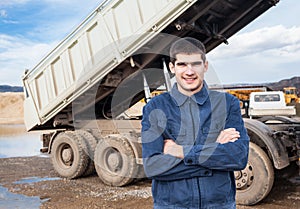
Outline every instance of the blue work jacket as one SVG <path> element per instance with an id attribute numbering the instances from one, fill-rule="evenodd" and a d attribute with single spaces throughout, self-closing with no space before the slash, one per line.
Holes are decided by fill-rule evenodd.
<path id="1" fill-rule="evenodd" d="M 152 178 L 152 194 L 154 202 L 154 208 L 160 209 L 183 208 L 219 208 L 235 208 L 235 180 L 233 171 L 237 170 L 241 170 L 246 166 L 248 158 L 249 140 L 241 114 L 239 100 L 230 94 L 226 93 L 209 90 L 204 82 L 203 88 L 197 93 L 190 97 L 184 95 L 179 92 L 176 83 L 170 93 L 165 93 L 155 97 L 143 108 L 142 131 L 142 148 L 144 169 L 147 177 Z M 178 144 L 183 146 L 184 154 L 184 159 L 180 159 L 170 155 L 163 153 L 164 139 L 172 139 Z M 241 133 L 238 141 L 221 144 L 216 142 L 219 133 L 226 128 L 234 128 Z"/>

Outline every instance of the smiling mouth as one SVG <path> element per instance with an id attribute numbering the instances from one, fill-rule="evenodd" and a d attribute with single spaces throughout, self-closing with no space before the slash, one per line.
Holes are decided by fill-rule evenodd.
<path id="1" fill-rule="evenodd" d="M 192 82 L 193 82 L 197 79 L 195 78 L 184 78 L 183 76 L 183 80 L 184 80 L 189 83 Z"/>

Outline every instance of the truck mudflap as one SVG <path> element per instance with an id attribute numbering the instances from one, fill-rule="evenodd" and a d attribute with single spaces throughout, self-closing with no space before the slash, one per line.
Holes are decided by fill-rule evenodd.
<path id="1" fill-rule="evenodd" d="M 288 155 L 285 149 L 285 148 L 280 141 L 281 140 L 276 140 L 276 135 L 272 134 L 274 133 L 268 126 L 261 122 L 257 120 L 254 120 L 245 118 L 244 120 L 246 129 L 247 129 L 250 140 L 261 147 L 265 147 L 270 151 L 267 153 L 273 162 L 276 169 L 281 169 L 287 167 L 290 163 Z"/>

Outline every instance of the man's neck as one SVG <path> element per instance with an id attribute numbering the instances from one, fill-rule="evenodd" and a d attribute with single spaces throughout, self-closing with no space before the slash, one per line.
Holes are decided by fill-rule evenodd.
<path id="1" fill-rule="evenodd" d="M 180 88 L 177 84 L 178 91 L 184 95 L 185 95 L 189 97 L 190 97 L 197 93 L 201 91 L 203 87 L 203 83 L 202 82 L 201 86 L 196 89 L 187 90 Z"/>

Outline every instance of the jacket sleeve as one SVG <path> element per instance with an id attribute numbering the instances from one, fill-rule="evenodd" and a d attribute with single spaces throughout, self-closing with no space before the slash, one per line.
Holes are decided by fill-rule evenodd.
<path id="1" fill-rule="evenodd" d="M 165 113 L 160 109 L 156 108 L 151 99 L 151 101 L 143 108 L 142 131 L 142 148 L 143 162 L 145 173 L 147 177 L 159 180 L 172 180 L 185 178 L 189 178 L 195 176 L 210 175 L 211 171 L 210 170 L 198 165 L 191 165 L 185 164 L 183 160 L 167 154 L 163 154 L 164 139 L 172 137 L 170 136 L 165 136 L 164 132 L 166 124 L 167 119 Z"/>
<path id="2" fill-rule="evenodd" d="M 228 98 L 232 99 L 228 110 L 228 115 L 226 119 L 225 128 L 236 128 L 236 130 L 240 132 L 240 138 L 236 141 L 223 144 L 215 143 L 211 143 L 202 145 L 184 146 L 184 163 L 187 165 L 199 165 L 210 169 L 227 170 L 242 170 L 246 165 L 248 160 L 249 140 L 240 111 L 239 100 L 232 96 Z"/>

